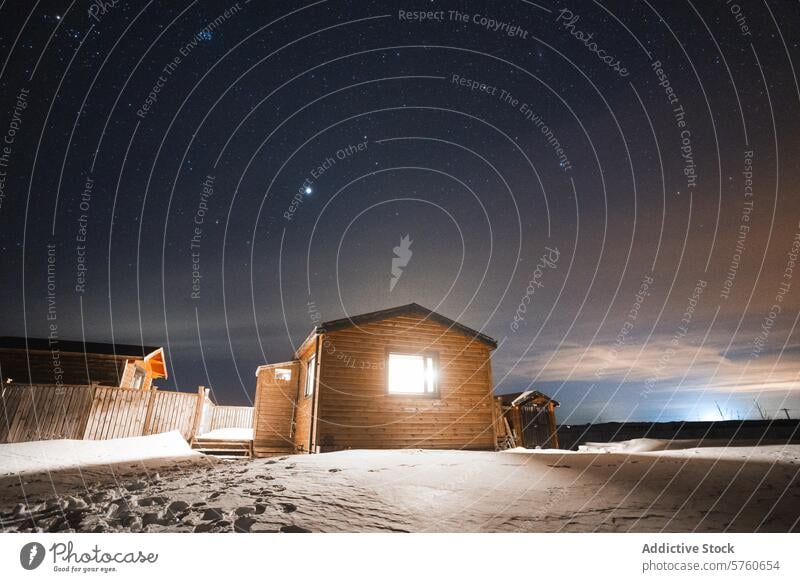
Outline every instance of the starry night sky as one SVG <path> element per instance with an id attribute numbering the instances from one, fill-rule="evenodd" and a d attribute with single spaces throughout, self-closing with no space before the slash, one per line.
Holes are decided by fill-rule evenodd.
<path id="1" fill-rule="evenodd" d="M 800 415 L 800 269 L 793 262 L 800 247 L 798 42 L 800 10 L 795 2 L 450 2 L 92 2 L 6 1 L 0 5 L 2 116 L 0 120 L 0 271 L 3 275 L 0 334 L 45 337 L 53 330 L 58 338 L 165 345 L 171 377 L 161 387 L 185 390 L 208 384 L 219 403 L 248 404 L 254 392 L 256 365 L 288 359 L 316 322 L 416 302 L 499 339 L 492 366 L 498 393 L 537 387 L 560 401 L 559 422 L 757 418 L 756 402 L 769 416 Z M 393 251 L 408 234 L 411 256 L 391 291 Z"/>

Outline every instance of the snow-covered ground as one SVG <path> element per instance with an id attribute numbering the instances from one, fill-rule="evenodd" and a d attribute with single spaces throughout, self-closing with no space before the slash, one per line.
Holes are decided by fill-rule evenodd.
<path id="1" fill-rule="evenodd" d="M 735 446 L 729 446 L 728 441 L 707 439 L 702 440 L 677 440 L 640 438 L 626 441 L 607 443 L 587 443 L 579 447 L 579 452 L 597 453 L 650 454 L 661 456 L 702 458 L 714 460 L 731 460 L 745 462 L 749 461 L 767 463 L 786 462 L 800 466 L 800 445 L 786 446 L 764 445 L 746 442 L 737 442 Z"/>
<path id="2" fill-rule="evenodd" d="M 216 429 L 206 433 L 201 434 L 198 438 L 205 439 L 228 440 L 253 440 L 253 428 L 225 428 L 223 429 Z"/>
<path id="3" fill-rule="evenodd" d="M 75 468 L 55 473 L 0 479 L 0 525 L 7 530 L 86 531 L 460 531 L 797 531 L 800 527 L 800 445 L 747 447 L 674 448 L 643 440 L 608 447 L 607 451 L 537 451 L 489 452 L 397 450 L 359 450 L 266 459 L 198 463 L 190 456 L 177 466 L 144 469 L 141 463 L 118 466 L 112 472 L 91 474 L 91 479 L 79 479 Z"/>
<path id="4" fill-rule="evenodd" d="M 0 444 L 0 476 L 21 475 L 38 472 L 57 471 L 72 468 L 169 458 L 178 459 L 201 455 L 194 451 L 177 431 L 155 435 L 107 440 L 60 440 L 40 441 L 6 444 Z"/>

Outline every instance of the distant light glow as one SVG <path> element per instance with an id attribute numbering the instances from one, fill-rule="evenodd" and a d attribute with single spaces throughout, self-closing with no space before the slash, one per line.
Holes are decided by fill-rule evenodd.
<path id="1" fill-rule="evenodd" d="M 720 414 L 719 410 L 709 408 L 710 409 L 703 410 L 698 413 L 698 420 L 706 422 L 727 420 Z"/>
<path id="2" fill-rule="evenodd" d="M 310 187 L 306 187 L 305 190 L 305 194 L 309 195 L 312 194 L 312 189 Z"/>

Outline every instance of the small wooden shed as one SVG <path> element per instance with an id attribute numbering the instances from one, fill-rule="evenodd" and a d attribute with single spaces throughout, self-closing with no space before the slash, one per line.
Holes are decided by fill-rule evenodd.
<path id="1" fill-rule="evenodd" d="M 498 425 L 498 448 L 504 448 L 523 447 L 528 448 L 559 448 L 555 411 L 559 403 L 548 396 L 536 390 L 506 394 L 496 398 Z"/>
<path id="2" fill-rule="evenodd" d="M 495 408 L 493 400 L 490 356 L 496 345 L 495 339 L 415 303 L 327 322 L 316 327 L 298 349 L 291 361 L 261 366 L 256 370 L 257 382 L 254 419 L 254 453 L 259 456 L 293 452 L 323 452 L 354 448 L 370 449 L 383 448 L 477 449 L 492 450 L 495 446 Z"/>
<path id="3" fill-rule="evenodd" d="M 0 378 L 3 384 L 12 383 L 16 384 L 97 385 L 149 390 L 155 378 L 168 378 L 163 348 L 151 346 L 63 340 L 52 340 L 44 338 L 0 337 Z"/>

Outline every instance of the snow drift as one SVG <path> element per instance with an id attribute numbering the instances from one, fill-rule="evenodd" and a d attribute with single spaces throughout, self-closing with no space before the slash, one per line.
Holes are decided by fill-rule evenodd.
<path id="1" fill-rule="evenodd" d="M 0 476 L 7 476 L 56 471 L 74 468 L 116 464 L 157 459 L 178 459 L 202 456 L 189 446 L 178 431 L 174 431 L 155 435 L 106 440 L 53 440 L 0 444 Z"/>
<path id="2" fill-rule="evenodd" d="M 800 530 L 800 445 L 716 447 L 654 450 L 675 445 L 648 439 L 613 444 L 617 451 L 516 450 L 509 452 L 445 450 L 350 450 L 333 453 L 228 461 L 193 454 L 177 435 L 78 444 L 81 453 L 68 449 L 69 442 L 29 443 L 35 452 L 16 460 L 15 469 L 37 470 L 82 461 L 105 463 L 148 454 L 162 459 L 110 466 L 78 467 L 45 474 L 0 478 L 0 526 L 4 531 L 159 532 L 593 532 L 786 532 Z M 59 462 L 55 451 L 36 451 L 42 446 L 64 449 L 73 457 Z M 89 446 L 103 449 L 89 454 Z M 7 452 L 3 463 L 11 469 Z"/>

